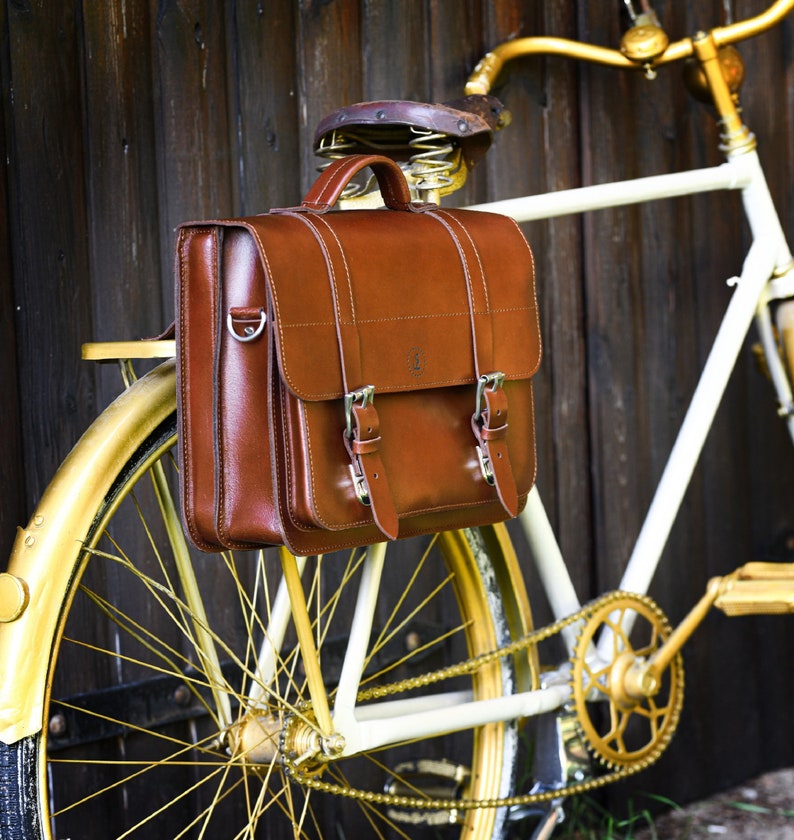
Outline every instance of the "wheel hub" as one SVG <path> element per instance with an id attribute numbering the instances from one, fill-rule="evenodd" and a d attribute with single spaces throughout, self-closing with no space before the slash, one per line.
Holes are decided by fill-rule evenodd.
<path id="1" fill-rule="evenodd" d="M 279 718 L 267 712 L 250 712 L 233 729 L 230 738 L 232 754 L 246 765 L 268 765 L 281 760 L 281 753 L 280 744 L 282 736 L 283 724 Z"/>

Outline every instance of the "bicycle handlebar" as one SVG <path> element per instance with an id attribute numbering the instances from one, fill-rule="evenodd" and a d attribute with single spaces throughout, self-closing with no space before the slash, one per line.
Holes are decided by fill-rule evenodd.
<path id="1" fill-rule="evenodd" d="M 662 54 L 650 61 L 639 62 L 629 59 L 619 50 L 562 38 L 541 36 L 520 38 L 500 44 L 482 58 L 470 76 L 466 86 L 466 94 L 488 94 L 505 63 L 517 57 L 529 55 L 556 55 L 624 69 L 647 69 L 649 65 L 653 68 L 692 56 L 694 52 L 693 39 L 688 37 L 669 44 Z M 759 15 L 710 31 L 715 43 L 719 47 L 745 40 L 770 29 L 794 8 L 794 0 L 777 0 Z"/>

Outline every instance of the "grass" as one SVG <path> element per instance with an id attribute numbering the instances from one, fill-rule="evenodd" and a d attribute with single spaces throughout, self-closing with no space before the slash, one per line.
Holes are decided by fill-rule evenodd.
<path id="1" fill-rule="evenodd" d="M 627 815 L 621 818 L 617 817 L 593 798 L 586 796 L 570 799 L 565 805 L 566 819 L 554 835 L 555 840 L 634 840 L 640 830 L 646 832 L 644 836 L 657 840 L 666 840 L 656 833 L 654 823 L 654 815 L 648 807 L 639 807 L 637 799 L 627 801 Z M 765 817 L 770 816 L 794 819 L 794 809 L 782 808 L 773 808 L 740 801 L 724 803 L 729 807 L 745 813 L 749 816 Z M 643 798 L 661 804 L 669 809 L 682 810 L 678 805 L 666 797 L 650 794 L 641 794 Z M 687 826 L 683 825 L 679 828 L 683 833 L 681 837 L 687 837 Z"/>
<path id="2" fill-rule="evenodd" d="M 590 796 L 580 796 L 569 800 L 565 806 L 566 818 L 555 837 L 568 840 L 632 840 L 640 830 L 647 829 L 652 840 L 659 840 L 654 827 L 654 817 L 649 808 L 638 807 L 638 803 L 633 798 L 627 802 L 627 816 L 618 818 Z M 678 809 L 680 807 L 667 798 L 658 795 L 642 794 L 644 798 L 662 804 L 667 808 Z"/>
<path id="3" fill-rule="evenodd" d="M 728 805 L 735 809 L 755 815 L 762 816 L 774 816 L 786 818 L 794 818 L 794 809 L 779 809 L 742 802 L 729 802 Z"/>

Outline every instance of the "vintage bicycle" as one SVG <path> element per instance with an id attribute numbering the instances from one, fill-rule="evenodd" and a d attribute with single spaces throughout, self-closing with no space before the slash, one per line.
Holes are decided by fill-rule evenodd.
<path id="1" fill-rule="evenodd" d="M 671 43 L 648 7 L 636 14 L 619 50 L 551 38 L 518 39 L 499 46 L 482 60 L 467 85 L 487 133 L 505 119 L 496 102 L 486 97 L 502 65 L 518 55 L 553 54 L 649 73 L 677 60 L 694 59 L 696 84 L 711 97 L 719 117 L 726 162 L 714 167 L 489 204 L 521 221 L 719 189 L 740 191 L 753 239 L 723 321 L 620 586 L 587 604 L 581 605 L 536 489 L 519 519 L 555 619 L 535 630 L 515 550 L 502 524 L 328 557 L 296 558 L 276 549 L 207 557 L 188 548 L 174 497 L 176 406 L 173 342 L 159 341 L 86 345 L 86 359 L 117 359 L 126 389 L 85 434 L 59 470 L 17 541 L 0 585 L 0 831 L 1 838 L 146 837 L 501 837 L 518 825 L 522 836 L 549 837 L 561 816 L 564 800 L 644 769 L 660 757 L 675 731 L 683 700 L 681 648 L 713 606 L 731 615 L 794 611 L 794 569 L 788 564 L 752 563 L 707 584 L 705 595 L 675 629 L 646 594 L 716 409 L 749 328 L 755 321 L 783 420 L 794 438 L 794 263 L 765 182 L 753 136 L 738 114 L 732 44 L 766 31 L 794 7 L 794 0 L 776 0 L 764 14 Z M 434 106 L 382 103 L 350 108 L 321 125 L 317 150 L 331 157 L 364 147 L 402 159 L 409 184 L 421 200 L 438 200 L 464 183 L 468 138 L 434 129 Z M 534 784 L 516 787 L 516 765 L 529 718 L 534 720 Z M 365 187 L 342 203 L 360 207 L 379 199 Z M 167 359 L 138 379 L 132 360 Z M 540 664 L 548 643 L 557 659 Z"/>

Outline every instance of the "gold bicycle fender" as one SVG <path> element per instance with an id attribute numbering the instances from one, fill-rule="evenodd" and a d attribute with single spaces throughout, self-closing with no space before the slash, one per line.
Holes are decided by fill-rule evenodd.
<path id="1" fill-rule="evenodd" d="M 61 465 L 44 494 L 27 527 L 18 530 L 6 573 L 0 577 L 0 739 L 9 745 L 41 729 L 52 642 L 57 630 L 61 609 L 80 558 L 81 543 L 119 470 L 132 454 L 134 449 L 165 420 L 175 407 L 176 386 L 175 365 L 172 360 L 160 365 L 119 396 L 90 426 Z"/>

